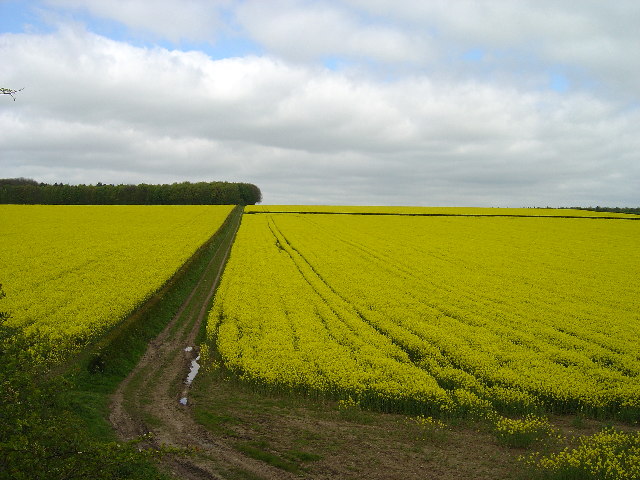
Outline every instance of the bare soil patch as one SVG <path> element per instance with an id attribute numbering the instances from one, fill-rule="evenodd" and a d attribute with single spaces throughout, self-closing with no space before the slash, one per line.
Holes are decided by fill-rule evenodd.
<path id="1" fill-rule="evenodd" d="M 492 479 L 517 479 L 520 471 L 517 459 L 523 452 L 498 445 L 494 437 L 479 425 L 469 424 L 450 425 L 434 432 L 426 431 L 407 416 L 340 408 L 336 402 L 313 400 L 284 395 L 263 395 L 218 371 L 205 373 L 191 391 L 195 418 L 233 448 L 242 449 L 247 445 L 293 465 L 299 477 L 313 479 Z"/>

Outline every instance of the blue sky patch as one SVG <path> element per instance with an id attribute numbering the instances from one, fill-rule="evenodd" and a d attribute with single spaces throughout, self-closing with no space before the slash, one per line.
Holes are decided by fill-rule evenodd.
<path id="1" fill-rule="evenodd" d="M 482 61 L 485 55 L 485 51 L 483 49 L 479 48 L 476 48 L 468 50 L 462 56 L 463 60 L 474 62 Z"/>
<path id="2" fill-rule="evenodd" d="M 563 74 L 557 73 L 552 73 L 550 76 L 550 80 L 549 85 L 551 89 L 556 91 L 560 93 L 564 93 L 568 91 L 570 86 L 569 80 Z"/>
<path id="3" fill-rule="evenodd" d="M 0 33 L 22 33 L 26 31 L 35 29 L 40 30 L 45 27 L 40 16 L 34 7 L 37 3 L 30 1 L 8 0 L 0 1 Z"/>

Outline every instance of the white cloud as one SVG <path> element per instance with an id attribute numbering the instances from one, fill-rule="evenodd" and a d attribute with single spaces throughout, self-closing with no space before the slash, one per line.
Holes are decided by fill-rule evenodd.
<path id="1" fill-rule="evenodd" d="M 603 93 L 629 101 L 638 99 L 636 80 L 640 74 L 640 35 L 637 28 L 637 19 L 640 15 L 640 3 L 634 0 L 603 2 L 599 0 L 509 0 L 469 0 L 416 2 L 412 0 L 272 0 L 161 0 L 154 2 L 143 0 L 43 0 L 52 8 L 75 12 L 88 12 L 96 18 L 113 20 L 127 27 L 136 39 L 136 34 L 151 34 L 153 39 L 167 40 L 179 46 L 181 40 L 216 43 L 221 40 L 232 42 L 242 38 L 255 43 L 260 50 L 289 62 L 309 63 L 338 59 L 341 68 L 375 69 L 378 74 L 437 74 L 457 80 L 462 77 L 486 78 L 540 88 L 548 88 L 553 74 L 561 74 L 571 88 L 589 90 L 597 87 Z M 485 53 L 478 62 L 464 62 L 461 58 L 470 49 Z"/>
<path id="2" fill-rule="evenodd" d="M 374 24 L 368 24 L 352 15 L 340 7 L 327 2 L 308 2 L 284 1 L 264 2 L 255 0 L 241 3 L 237 11 L 237 19 L 251 37 L 267 48 L 271 52 L 289 60 L 308 61 L 330 56 L 347 57 L 362 57 L 378 61 L 395 63 L 399 62 L 422 63 L 430 54 L 427 43 L 417 35 L 408 35 L 400 30 L 386 25 L 382 22 Z"/>
<path id="3" fill-rule="evenodd" d="M 345 0 L 339 4 L 347 4 L 367 14 L 386 19 L 402 26 L 405 31 L 421 31 L 434 32 L 432 46 L 441 53 L 479 49 L 489 52 L 490 67 L 496 71 L 513 72 L 516 68 L 528 76 L 551 69 L 562 70 L 581 86 L 591 87 L 595 83 L 610 95 L 621 95 L 625 100 L 638 99 L 637 79 L 640 74 L 640 57 L 635 52 L 640 51 L 640 34 L 637 27 L 637 20 L 640 16 L 640 3 L 634 0 L 618 0 L 614 2 L 603 2 L 599 0 L 511 0 L 507 1 L 491 0 L 434 0 L 426 2 L 399 0 L 392 3 L 385 0 Z M 464 74 L 474 74 L 475 64 L 471 69 L 465 70 Z"/>
<path id="4" fill-rule="evenodd" d="M 212 41 L 223 26 L 220 17 L 219 9 L 226 7 L 230 4 L 230 0 L 102 0 L 46 0 L 46 4 L 56 7 L 85 11 L 96 17 L 110 19 L 121 23 L 133 30 L 145 32 L 176 42 L 183 40 L 202 41 Z"/>

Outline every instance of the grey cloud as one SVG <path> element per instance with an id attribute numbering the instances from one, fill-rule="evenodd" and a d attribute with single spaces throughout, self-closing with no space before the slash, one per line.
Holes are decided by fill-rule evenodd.
<path id="1" fill-rule="evenodd" d="M 461 78 L 454 82 L 423 74 L 387 81 L 358 72 L 335 71 L 267 56 L 214 60 L 201 53 L 137 47 L 101 37 L 78 27 L 65 27 L 50 35 L 0 35 L 0 50 L 8 84 L 26 86 L 18 101 L 0 105 L 0 129 L 11 134 L 0 137 L 2 176 L 28 176 L 47 181 L 102 182 L 158 182 L 188 180 L 236 180 L 253 182 L 262 187 L 265 203 L 342 203 L 519 206 L 531 205 L 637 204 L 637 185 L 640 178 L 639 111 L 621 108 L 619 103 L 585 93 L 564 95 Z"/>
<path id="2" fill-rule="evenodd" d="M 432 55 L 429 46 L 420 35 L 411 35 L 382 21 L 377 23 L 365 22 L 331 2 L 314 2 L 278 1 L 266 3 L 259 1 L 248 1 L 240 4 L 236 12 L 238 23 L 243 26 L 248 34 L 274 54 L 290 60 L 308 61 L 329 56 L 364 58 L 390 63 L 405 62 L 421 64 Z"/>
<path id="3" fill-rule="evenodd" d="M 429 74 L 447 76 L 455 82 L 465 77 L 500 79 L 526 87 L 549 88 L 552 74 L 561 74 L 573 89 L 599 89 L 603 93 L 629 101 L 639 99 L 635 80 L 640 74 L 640 38 L 637 27 L 640 5 L 634 0 L 603 2 L 599 0 L 572 0 L 560 2 L 552 0 L 513 0 L 506 2 L 491 0 L 457 0 L 453 2 L 431 1 L 426 2 L 373 0 L 276 0 L 268 2 L 257 0 L 178 1 L 102 0 L 87 2 L 76 0 L 46 0 L 53 7 L 87 11 L 100 18 L 106 18 L 120 22 L 134 32 L 148 32 L 179 45 L 180 39 L 215 42 L 220 39 L 243 35 L 258 43 L 268 54 L 291 62 L 314 63 L 329 57 L 344 59 L 341 68 L 356 68 L 381 75 Z M 464 53 L 476 49 L 485 54 L 475 62 L 464 61 Z"/>
<path id="4" fill-rule="evenodd" d="M 438 32 L 430 38 L 437 42 L 434 48 L 443 53 L 455 51 L 459 55 L 470 49 L 480 49 L 488 56 L 461 71 L 466 75 L 477 75 L 488 63 L 497 75 L 513 75 L 514 68 L 523 72 L 522 82 L 550 69 L 562 71 L 579 88 L 599 88 L 607 94 L 638 101 L 637 79 L 640 74 L 640 57 L 634 53 L 640 49 L 640 35 L 637 28 L 637 20 L 640 15 L 640 4 L 634 0 L 621 0 L 614 2 L 604 2 L 597 0 L 572 0 L 559 2 L 554 0 L 512 0 L 505 2 L 490 0 L 457 0 L 453 2 L 418 2 L 403 0 L 391 3 L 384 0 L 346 0 L 332 3 L 338 5 L 347 4 L 365 14 L 396 21 L 407 31 Z M 500 58 L 491 57 L 495 51 Z"/>

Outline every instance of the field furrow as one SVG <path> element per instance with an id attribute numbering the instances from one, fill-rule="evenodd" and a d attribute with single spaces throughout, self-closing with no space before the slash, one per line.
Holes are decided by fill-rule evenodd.
<path id="1" fill-rule="evenodd" d="M 633 339 L 640 333 L 637 274 L 640 269 L 640 223 L 611 220 L 594 221 L 586 218 L 440 217 L 313 214 L 262 214 L 246 215 L 221 289 L 213 307 L 212 326 L 221 320 L 232 337 L 214 336 L 222 356 L 234 341 L 249 350 L 261 345 L 261 357 L 252 357 L 255 363 L 265 362 L 264 369 L 277 370 L 278 383 L 292 388 L 315 389 L 335 397 L 348 396 L 389 409 L 431 412 L 466 411 L 481 408 L 525 413 L 542 409 L 579 412 L 637 418 L 640 407 L 640 348 Z M 259 384 L 269 385 L 272 381 L 257 370 L 249 370 L 245 356 L 234 356 L 233 369 Z M 240 283 L 251 291 L 259 306 L 245 302 L 246 296 L 234 287 Z M 278 344 L 289 344 L 295 330 L 296 348 L 274 353 Z M 266 360 L 277 356 L 277 364 Z"/>

